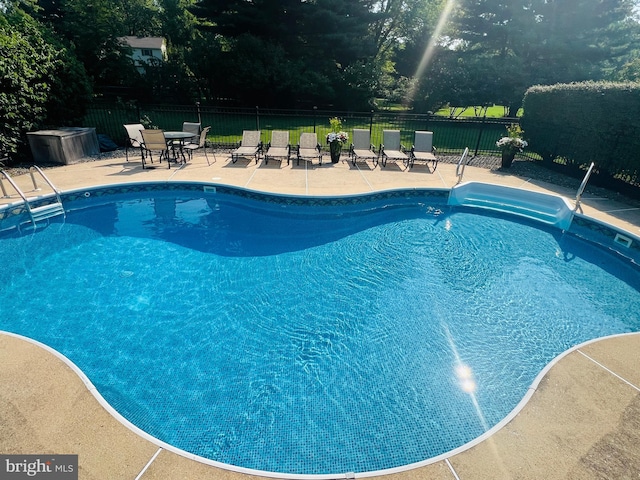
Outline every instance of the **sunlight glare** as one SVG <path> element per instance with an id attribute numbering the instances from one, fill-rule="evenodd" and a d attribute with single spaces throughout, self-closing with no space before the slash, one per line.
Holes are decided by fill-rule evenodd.
<path id="1" fill-rule="evenodd" d="M 455 5 L 456 0 L 447 0 L 442 12 L 441 13 L 437 24 L 420 61 L 413 77 L 414 80 L 405 100 L 405 105 L 410 105 L 415 97 L 420 81 L 420 77 L 424 74 L 433 56 L 437 41 L 440 37 L 444 28 Z"/>
<path id="2" fill-rule="evenodd" d="M 461 389 L 470 396 L 478 417 L 485 431 L 489 430 L 489 427 L 483 414 L 475 394 L 477 386 L 473 378 L 473 372 L 471 368 L 462 361 L 451 333 L 446 324 L 442 324 L 445 334 L 445 335 L 455 358 L 455 373 L 460 385 Z"/>

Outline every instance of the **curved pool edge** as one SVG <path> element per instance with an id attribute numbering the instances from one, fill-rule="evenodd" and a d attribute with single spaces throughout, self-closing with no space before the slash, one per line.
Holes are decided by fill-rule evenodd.
<path id="1" fill-rule="evenodd" d="M 572 353 L 576 352 L 589 345 L 610 339 L 628 336 L 637 336 L 640 342 L 640 332 L 629 332 L 609 335 L 585 341 L 562 352 L 552 359 L 539 373 L 527 389 L 527 391 L 523 397 L 514 408 L 510 411 L 508 415 L 490 429 L 478 437 L 452 450 L 435 457 L 422 461 L 395 468 L 359 474 L 357 476 L 364 477 L 384 475 L 398 473 L 428 465 L 444 460 L 449 459 L 474 447 L 484 442 L 500 431 L 520 414 L 533 397 L 542 381 L 549 372 L 564 358 Z"/>
<path id="2" fill-rule="evenodd" d="M 142 439 L 159 448 L 205 465 L 245 475 L 274 478 L 319 480 L 341 478 L 363 478 L 402 473 L 431 466 L 444 461 L 449 469 L 453 469 L 450 460 L 483 444 L 492 438 L 518 417 L 535 396 L 543 379 L 570 354 L 577 352 L 588 358 L 581 350 L 591 345 L 622 337 L 634 338 L 640 349 L 640 332 L 622 333 L 590 340 L 574 346 L 556 356 L 540 372 L 529 387 L 525 395 L 511 412 L 501 421 L 479 437 L 455 449 L 432 458 L 402 466 L 381 470 L 356 473 L 345 472 L 344 474 L 291 474 L 265 471 L 240 467 L 200 457 L 170 445 L 146 433 L 124 418 L 105 400 L 82 370 L 63 354 L 41 342 L 15 333 L 0 330 L 0 335 L 17 339 L 35 346 L 58 359 L 72 371 L 97 402 L 110 416 L 114 420 Z M 640 391 L 639 387 L 594 361 L 598 365 L 611 373 L 620 380 Z M 141 476 L 158 454 L 158 450 L 141 471 Z M 46 377 L 40 386 L 47 391 Z M 8 379 L 19 383 L 18 378 Z M 616 350 L 610 354 L 616 355 Z"/>
<path id="3" fill-rule="evenodd" d="M 173 446 L 147 433 L 129 421 L 124 417 L 107 402 L 90 380 L 78 366 L 71 360 L 63 354 L 55 349 L 43 343 L 31 338 L 11 332 L 0 330 L 0 335 L 3 335 L 16 338 L 34 345 L 55 357 L 72 370 L 88 391 L 98 403 L 115 420 L 141 438 L 161 448 L 172 452 L 192 460 L 212 466 L 241 473 L 265 476 L 259 471 L 222 463 L 196 455 Z M 283 474 L 278 474 L 278 476 L 284 478 Z M 300 478 L 299 476 L 288 478 Z M 327 478 L 336 478 L 334 477 L 324 477 Z M 317 476 L 314 478 L 323 478 Z"/>

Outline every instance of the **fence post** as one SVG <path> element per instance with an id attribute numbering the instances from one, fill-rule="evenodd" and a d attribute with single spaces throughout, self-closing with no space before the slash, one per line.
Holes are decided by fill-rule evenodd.
<path id="1" fill-rule="evenodd" d="M 198 118 L 198 124 L 199 122 L 202 126 L 201 113 L 200 106 L 200 102 L 196 102 L 195 104 Z"/>
<path id="2" fill-rule="evenodd" d="M 316 133 L 316 120 L 317 106 L 313 106 L 313 133 Z"/>
<path id="3" fill-rule="evenodd" d="M 374 110 L 371 110 L 370 121 L 370 127 L 369 132 L 371 136 L 372 133 L 372 128 L 374 117 Z"/>
<path id="4" fill-rule="evenodd" d="M 259 112 L 259 108 L 260 107 L 256 106 L 256 130 L 260 130 Z"/>
<path id="5" fill-rule="evenodd" d="M 486 112 L 482 120 L 476 144 L 474 155 L 474 157 L 478 155 L 478 152 L 481 139 L 485 123 L 486 117 Z"/>

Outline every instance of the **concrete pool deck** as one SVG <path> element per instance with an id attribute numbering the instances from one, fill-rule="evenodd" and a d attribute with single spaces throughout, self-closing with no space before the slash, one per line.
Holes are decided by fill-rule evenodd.
<path id="1" fill-rule="evenodd" d="M 473 447 L 430 465 L 381 477 L 387 479 L 607 479 L 640 478 L 640 333 L 608 338 L 582 345 L 563 356 L 547 370 L 521 411 L 499 430 Z M 0 335 L 0 454 L 79 454 L 79 479 L 247 479 L 256 477 L 203 464 L 162 448 L 124 426 L 96 399 L 76 372 L 50 350 L 11 335 Z M 119 157 L 47 169 L 45 173 L 59 189 L 63 191 L 104 184 L 145 181 L 206 181 L 263 191 L 301 195 L 325 195 L 363 193 L 395 188 L 427 187 L 451 187 L 457 183 L 454 164 L 440 163 L 434 173 L 421 165 L 408 172 L 391 162 L 385 169 L 360 162 L 356 167 L 343 160 L 339 164 L 307 165 L 289 165 L 271 160 L 268 165 L 240 160 L 233 165 L 228 154 L 219 155 L 210 167 L 201 153 L 184 167 L 167 169 L 166 163 L 149 170 L 142 170 L 138 156 L 133 153 L 130 163 Z M 583 214 L 617 226 L 640 236 L 640 209 L 615 201 L 586 194 L 583 199 Z M 509 172 L 467 166 L 463 181 L 479 181 L 574 197 L 574 190 L 518 176 Z M 49 192 L 34 192 L 28 174 L 13 177 L 29 197 Z M 0 204 L 20 200 L 16 195 L 9 199 L 1 199 Z"/>

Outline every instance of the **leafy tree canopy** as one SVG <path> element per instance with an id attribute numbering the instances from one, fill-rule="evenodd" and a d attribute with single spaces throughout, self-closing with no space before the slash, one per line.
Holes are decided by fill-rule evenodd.
<path id="1" fill-rule="evenodd" d="M 20 14 L 20 12 L 13 12 L 8 15 L 0 15 L 0 116 L 5 120 L 0 127 L 0 150 L 15 153 L 18 149 L 22 135 L 44 118 L 46 114 L 45 106 L 50 88 L 48 70 L 55 66 L 56 53 L 43 39 L 31 18 Z"/>
<path id="2" fill-rule="evenodd" d="M 448 35 L 456 41 L 448 48 L 442 49 L 437 61 L 443 62 L 438 71 L 450 71 L 454 65 L 461 66 L 466 73 L 462 78 L 431 76 L 429 71 L 424 83 L 445 81 L 451 88 L 460 89 L 460 80 L 470 82 L 463 87 L 468 90 L 467 101 L 478 91 L 478 101 L 500 103 L 510 106 L 512 113 L 520 106 L 525 90 L 532 85 L 600 79 L 619 62 L 624 62 L 628 54 L 637 44 L 637 37 L 631 34 L 638 24 L 631 20 L 634 2 L 630 0 L 507 0 L 461 0 L 450 23 Z"/>
<path id="3" fill-rule="evenodd" d="M 208 29 L 223 39 L 219 54 L 221 71 L 226 72 L 230 78 L 218 81 L 219 95 L 240 99 L 244 103 L 262 98 L 261 104 L 292 106 L 293 97 L 316 103 L 331 103 L 352 108 L 356 98 L 361 99 L 361 95 L 349 96 L 352 85 L 347 79 L 355 65 L 370 61 L 375 57 L 375 44 L 368 27 L 375 18 L 367 3 L 360 0 L 317 0 L 313 1 L 285 0 L 275 2 L 268 0 L 245 1 L 241 0 L 200 0 L 191 11 L 199 17 L 209 21 Z M 368 92 L 369 99 L 374 92 Z"/>

